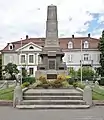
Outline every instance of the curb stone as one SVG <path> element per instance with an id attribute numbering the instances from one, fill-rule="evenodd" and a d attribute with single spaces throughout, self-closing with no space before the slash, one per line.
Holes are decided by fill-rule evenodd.
<path id="1" fill-rule="evenodd" d="M 0 100 L 0 106 L 13 106 L 13 101 L 9 100 Z"/>
<path id="2" fill-rule="evenodd" d="M 9 100 L 0 100 L 0 106 L 13 106 L 13 101 Z M 96 106 L 104 106 L 104 100 L 93 100 L 93 105 Z"/>
<path id="3" fill-rule="evenodd" d="M 93 100 L 93 104 L 96 106 L 104 106 L 104 100 Z"/>

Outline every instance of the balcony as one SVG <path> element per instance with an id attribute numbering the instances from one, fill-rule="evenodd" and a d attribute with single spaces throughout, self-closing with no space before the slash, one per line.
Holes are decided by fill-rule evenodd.
<path id="1" fill-rule="evenodd" d="M 93 64 L 93 60 L 82 60 L 82 66 L 92 66 Z M 81 61 L 80 59 L 80 63 L 81 65 Z"/>

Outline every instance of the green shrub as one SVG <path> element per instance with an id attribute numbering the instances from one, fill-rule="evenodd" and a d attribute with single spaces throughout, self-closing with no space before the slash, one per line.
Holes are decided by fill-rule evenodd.
<path id="1" fill-rule="evenodd" d="M 35 77 L 25 77 L 22 79 L 22 83 L 29 82 L 31 84 L 32 84 L 36 81 Z"/>
<path id="2" fill-rule="evenodd" d="M 101 78 L 101 80 L 99 80 L 99 85 L 103 85 L 104 87 L 104 78 Z"/>
<path id="3" fill-rule="evenodd" d="M 78 83 L 78 87 L 82 89 L 84 89 L 85 85 L 80 83 Z"/>
<path id="4" fill-rule="evenodd" d="M 25 82 L 22 84 L 22 88 L 29 87 L 30 83 L 29 82 Z"/>
<path id="5" fill-rule="evenodd" d="M 78 87 L 78 83 L 76 82 L 74 82 L 73 85 L 73 87 L 76 87 L 74 88 Z"/>
<path id="6" fill-rule="evenodd" d="M 62 85 L 64 88 L 68 88 L 70 86 L 67 80 L 63 82 L 62 81 Z"/>
<path id="7" fill-rule="evenodd" d="M 70 78 L 67 80 L 70 85 L 73 85 L 74 81 L 75 82 L 74 78 Z"/>

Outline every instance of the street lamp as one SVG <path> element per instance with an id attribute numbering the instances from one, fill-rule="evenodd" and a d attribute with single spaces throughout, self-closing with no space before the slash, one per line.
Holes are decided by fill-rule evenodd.
<path id="1" fill-rule="evenodd" d="M 21 79 L 20 83 L 22 84 L 22 62 L 20 57 L 21 65 Z M 19 56 L 22 56 L 22 37 L 21 40 L 21 55 Z"/>

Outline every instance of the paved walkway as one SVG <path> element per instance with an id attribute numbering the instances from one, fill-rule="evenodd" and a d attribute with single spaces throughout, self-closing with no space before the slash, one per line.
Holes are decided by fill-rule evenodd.
<path id="1" fill-rule="evenodd" d="M 86 110 L 82 109 L 81 110 L 79 109 L 75 109 L 59 110 L 21 110 L 15 109 L 11 107 L 0 107 L 0 120 L 104 120 L 104 107 L 99 106 L 101 107 L 96 106 L 98 107 L 93 107 L 89 109 L 84 109 Z"/>

